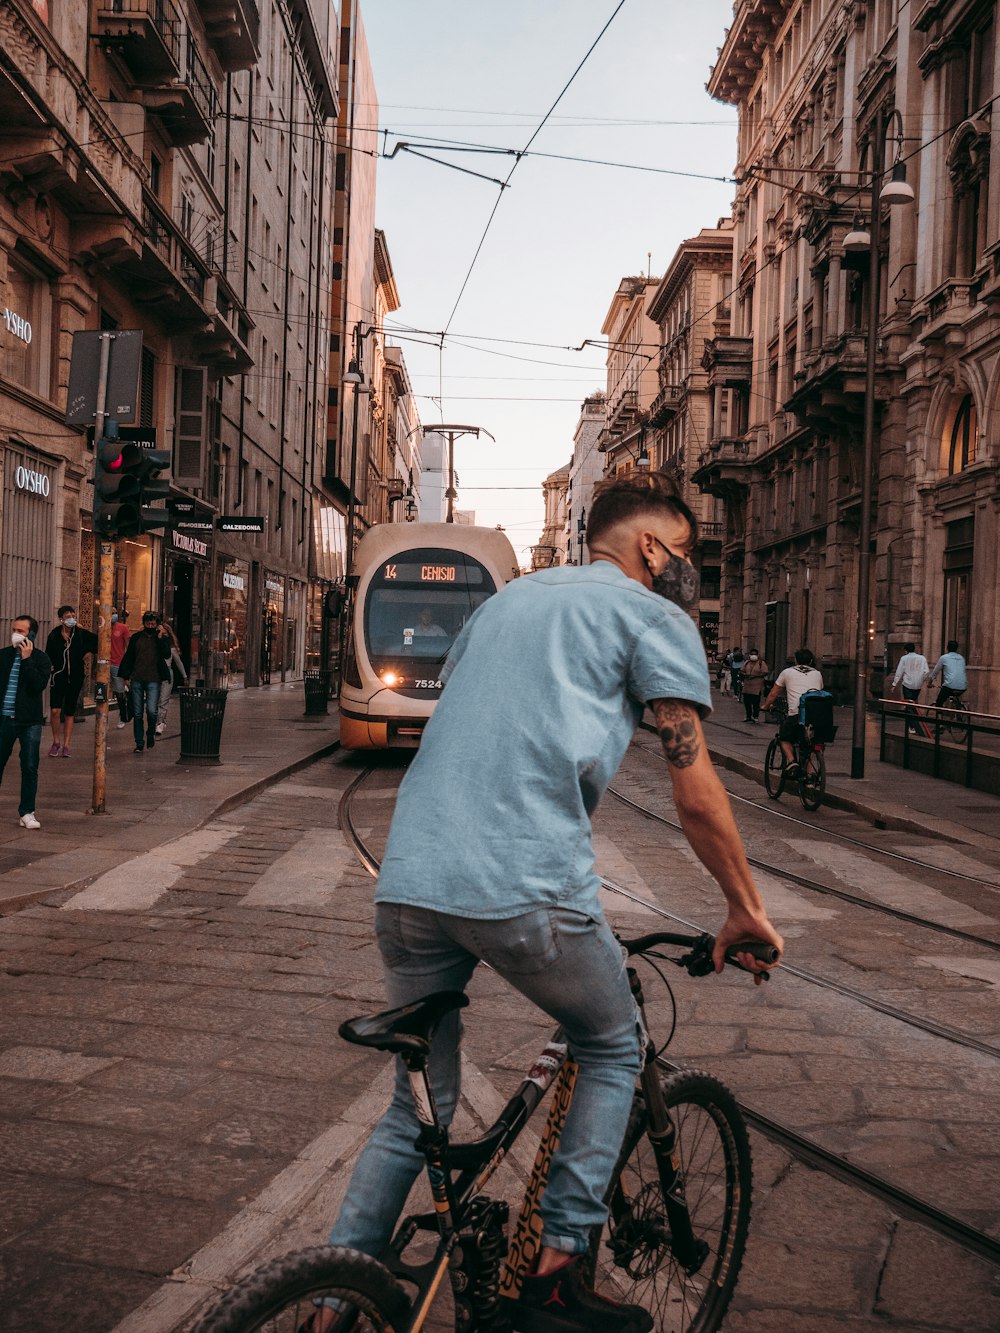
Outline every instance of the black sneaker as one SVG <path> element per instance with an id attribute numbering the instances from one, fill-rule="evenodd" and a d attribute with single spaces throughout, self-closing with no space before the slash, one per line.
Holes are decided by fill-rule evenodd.
<path id="1" fill-rule="evenodd" d="M 146 745 L 146 749 L 153 749 L 155 742 L 154 733 L 150 732 L 147 738 Z"/>
<path id="2" fill-rule="evenodd" d="M 134 750 L 134 754 L 140 754 L 144 752 L 144 745 L 141 743 L 137 743 Z"/>
<path id="3" fill-rule="evenodd" d="M 604 1297 L 585 1285 L 582 1270 L 583 1256 L 576 1256 L 543 1275 L 527 1275 L 523 1280 L 519 1299 L 512 1313 L 513 1328 L 519 1333 L 585 1333 L 588 1329 L 598 1333 L 649 1333 L 655 1323 L 649 1313 L 640 1306 L 619 1304 Z"/>

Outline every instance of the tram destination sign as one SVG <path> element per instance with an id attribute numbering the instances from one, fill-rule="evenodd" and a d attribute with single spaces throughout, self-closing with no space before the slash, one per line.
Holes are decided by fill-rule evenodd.
<path id="1" fill-rule="evenodd" d="M 216 521 L 216 525 L 219 531 L 228 533 L 247 534 L 263 534 L 265 529 L 263 516 L 219 516 Z"/>
<path id="2" fill-rule="evenodd" d="M 444 584 L 455 586 L 480 586 L 483 580 L 482 570 L 474 565 L 469 566 L 435 561 L 421 562 L 402 561 L 385 563 L 382 570 L 382 577 L 386 583 L 396 583 Z"/>

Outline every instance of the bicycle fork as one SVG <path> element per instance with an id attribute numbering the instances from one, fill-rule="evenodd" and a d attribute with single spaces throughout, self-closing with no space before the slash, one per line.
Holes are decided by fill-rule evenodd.
<path id="1" fill-rule="evenodd" d="M 686 1199 L 683 1166 L 679 1149 L 677 1127 L 664 1099 L 654 1044 L 648 1036 L 641 983 L 635 971 L 629 968 L 629 980 L 646 1035 L 647 1051 L 639 1081 L 646 1110 L 646 1133 L 654 1154 L 669 1226 L 669 1237 L 663 1237 L 679 1265 L 690 1275 L 696 1273 L 710 1252 L 709 1244 L 695 1236 Z"/>

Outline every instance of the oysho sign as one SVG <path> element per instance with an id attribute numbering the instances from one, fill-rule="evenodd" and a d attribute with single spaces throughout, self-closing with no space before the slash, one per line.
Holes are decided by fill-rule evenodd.
<path id="1" fill-rule="evenodd" d="M 49 497 L 51 490 L 51 483 L 49 475 L 19 464 L 15 472 L 15 485 L 16 489 L 45 497 Z"/>
<path id="2" fill-rule="evenodd" d="M 6 331 L 27 345 L 32 342 L 32 326 L 24 317 L 5 307 L 3 314 L 4 323 Z"/>

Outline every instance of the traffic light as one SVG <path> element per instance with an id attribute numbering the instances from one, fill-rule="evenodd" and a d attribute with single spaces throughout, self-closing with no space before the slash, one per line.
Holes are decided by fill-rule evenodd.
<path id="1" fill-rule="evenodd" d="M 170 489 L 169 479 L 159 477 L 170 465 L 169 451 L 149 449 L 134 443 L 123 443 L 117 436 L 117 427 L 109 421 L 106 433 L 95 445 L 94 504 L 93 508 L 94 530 L 98 536 L 134 536 L 153 528 L 166 525 L 170 517 L 165 508 L 149 508 L 152 501 L 167 497 Z"/>
<path id="2" fill-rule="evenodd" d="M 102 536 L 132 535 L 140 532 L 140 480 L 125 469 L 124 446 L 118 439 L 116 429 L 109 422 L 109 432 L 95 443 L 95 471 L 94 476 L 93 523 L 95 535 Z"/>

